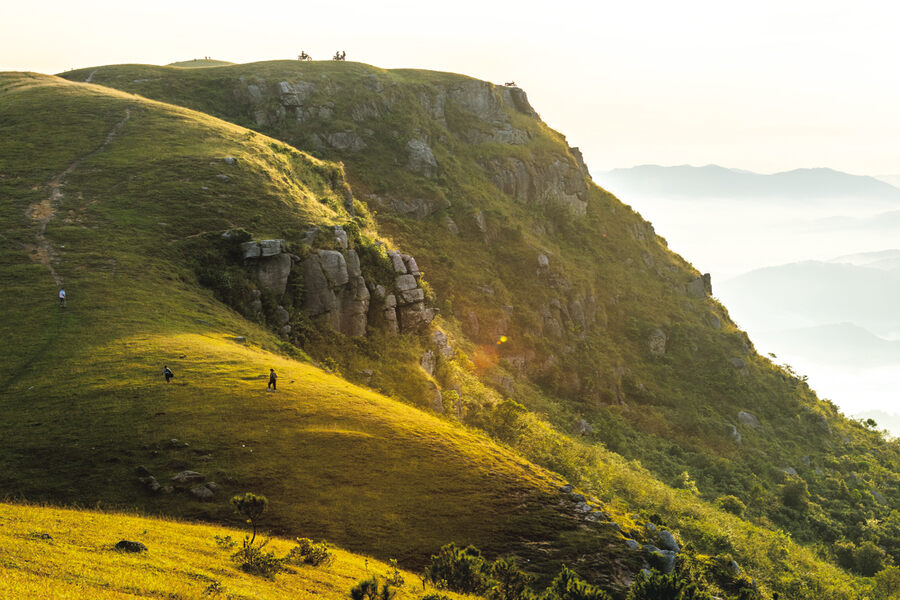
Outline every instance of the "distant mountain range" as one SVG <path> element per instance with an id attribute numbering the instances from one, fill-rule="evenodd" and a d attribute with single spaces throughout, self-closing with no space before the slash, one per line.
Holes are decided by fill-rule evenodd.
<path id="1" fill-rule="evenodd" d="M 897 309 L 900 304 L 900 273 L 876 266 L 889 265 L 899 251 L 883 253 L 859 254 L 837 259 L 833 262 L 806 261 L 758 269 L 718 284 L 718 294 L 727 299 L 732 312 L 748 325 L 759 331 L 771 331 L 838 323 L 855 323 L 878 333 L 896 330 L 900 324 L 900 316 Z M 869 260 L 865 265 L 853 264 L 865 260 Z"/>
<path id="2" fill-rule="evenodd" d="M 735 198 L 811 200 L 851 198 L 900 202 L 900 188 L 874 177 L 854 175 L 826 168 L 798 169 L 772 174 L 762 174 L 714 165 L 699 167 L 686 165 L 678 166 L 643 165 L 600 173 L 594 179 L 614 193 L 628 197 L 636 194 L 641 196 L 707 198 Z"/>

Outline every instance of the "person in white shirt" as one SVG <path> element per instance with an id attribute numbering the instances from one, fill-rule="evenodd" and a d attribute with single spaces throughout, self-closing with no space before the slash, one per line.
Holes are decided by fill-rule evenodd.
<path id="1" fill-rule="evenodd" d="M 60 306 L 65 307 L 66 305 L 66 294 L 65 290 L 61 288 L 59 292 L 59 296 Z"/>

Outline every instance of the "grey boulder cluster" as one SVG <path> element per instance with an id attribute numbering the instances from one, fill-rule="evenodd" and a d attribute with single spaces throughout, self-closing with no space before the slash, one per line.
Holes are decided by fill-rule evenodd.
<path id="1" fill-rule="evenodd" d="M 362 273 L 359 255 L 349 244 L 347 233 L 339 226 L 333 226 L 333 231 L 337 249 L 315 249 L 304 259 L 285 251 L 284 240 L 277 239 L 246 242 L 241 245 L 244 260 L 250 264 L 260 289 L 280 299 L 284 296 L 293 267 L 297 264 L 304 289 L 301 310 L 315 322 L 352 337 L 365 336 L 368 326 L 382 324 L 390 332 L 396 334 L 402 331 L 417 331 L 431 323 L 437 311 L 426 306 L 425 290 L 420 286 L 421 273 L 414 257 L 396 252 L 388 252 L 394 274 L 393 280 L 384 282 L 367 281 Z M 291 313 L 280 304 L 274 311 L 275 325 L 283 336 L 291 333 L 290 323 Z M 304 241 L 312 245 L 316 242 L 318 229 L 308 231 Z M 263 308 L 258 292 L 251 310 L 258 312 Z"/>

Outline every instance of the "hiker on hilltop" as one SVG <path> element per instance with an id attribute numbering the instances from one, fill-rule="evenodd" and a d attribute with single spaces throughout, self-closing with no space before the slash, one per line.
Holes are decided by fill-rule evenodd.
<path id="1" fill-rule="evenodd" d="M 270 374 L 268 383 L 267 390 L 271 388 L 274 392 L 276 389 L 277 375 L 274 369 L 270 369 Z"/>
<path id="2" fill-rule="evenodd" d="M 66 293 L 65 291 L 62 287 L 59 292 L 59 300 L 61 308 L 66 306 Z"/>
<path id="3" fill-rule="evenodd" d="M 170 379 L 174 377 L 174 373 L 166 366 L 164 364 L 163 374 L 167 383 L 169 383 Z"/>

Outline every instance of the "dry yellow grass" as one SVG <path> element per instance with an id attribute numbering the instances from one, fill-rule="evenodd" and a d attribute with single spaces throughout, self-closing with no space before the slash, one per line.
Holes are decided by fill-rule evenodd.
<path id="1" fill-rule="evenodd" d="M 382 580 L 391 570 L 388 564 L 334 548 L 334 561 L 324 566 L 289 566 L 287 571 L 269 579 L 242 572 L 230 558 L 232 551 L 217 546 L 215 536 L 229 536 L 240 541 L 245 531 L 121 514 L 0 503 L 0 599 L 5 600 L 98 600 L 131 598 L 222 599 L 348 598 L 349 589 L 359 580 L 376 573 Z M 423 594 L 419 576 L 403 571 L 405 584 L 398 589 L 397 600 L 416 598 Z M 143 542 L 149 548 L 147 553 L 131 554 L 114 550 L 115 543 L 123 539 Z M 286 554 L 294 544 L 285 539 L 272 539 L 267 547 L 280 555 Z"/>

